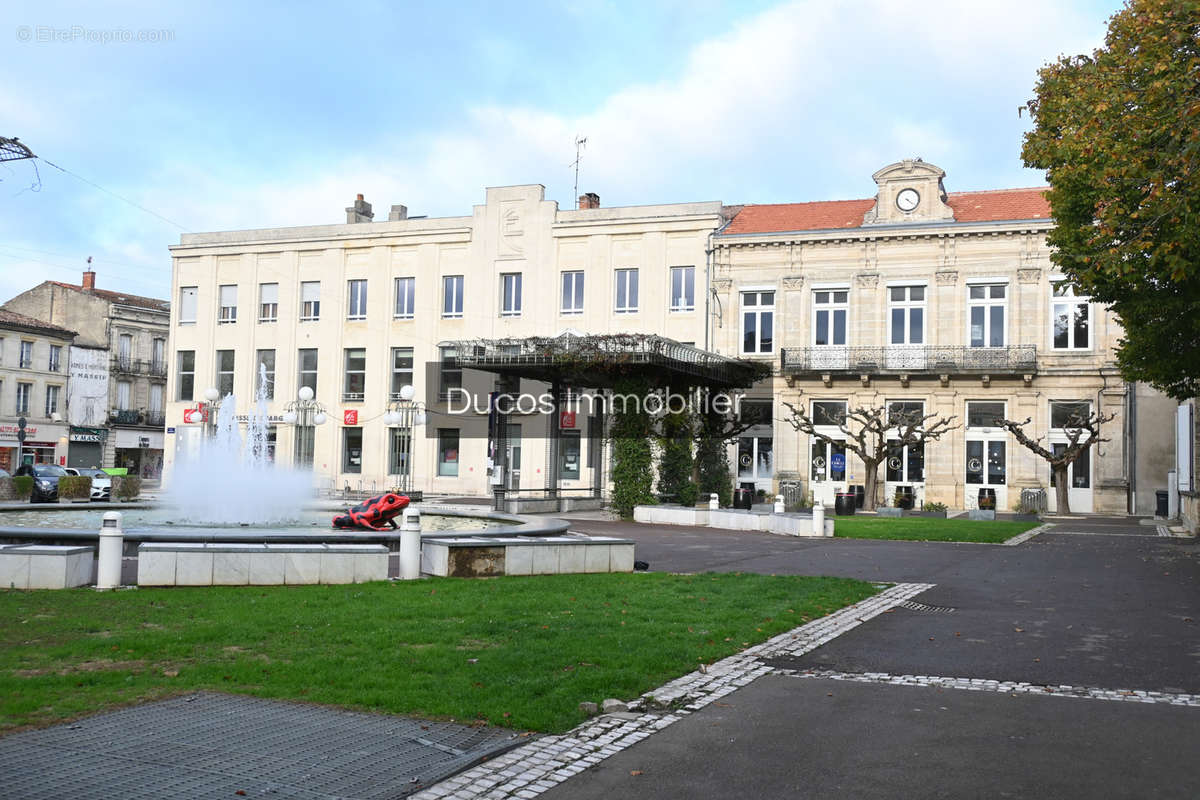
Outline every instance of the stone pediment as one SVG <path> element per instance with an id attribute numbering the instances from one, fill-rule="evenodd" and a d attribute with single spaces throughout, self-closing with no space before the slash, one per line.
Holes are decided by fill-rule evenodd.
<path id="1" fill-rule="evenodd" d="M 943 184 L 945 170 L 917 158 L 894 163 L 877 171 L 872 176 L 878 187 L 874 205 L 864 216 L 863 226 L 915 223 L 954 222 L 953 210 L 946 203 L 947 197 Z"/>

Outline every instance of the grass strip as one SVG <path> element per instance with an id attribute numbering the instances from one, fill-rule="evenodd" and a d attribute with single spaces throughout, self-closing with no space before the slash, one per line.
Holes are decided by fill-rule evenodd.
<path id="1" fill-rule="evenodd" d="M 694 669 L 876 593 L 874 585 L 850 579 L 755 575 L 634 573 L 628 574 L 510 577 L 487 580 L 436 579 L 337 586 L 168 588 L 99 593 L 90 589 L 0 593 L 0 732 L 57 722 L 135 702 L 201 689 L 558 733 L 583 721 L 577 704 L 611 697 L 630 699 Z"/>
<path id="2" fill-rule="evenodd" d="M 891 518 L 847 516 L 835 518 L 835 536 L 847 538 L 1000 543 L 1040 525 L 1039 522 L 1005 521 L 975 521 L 964 519 L 942 519 L 934 517 L 909 517 Z"/>

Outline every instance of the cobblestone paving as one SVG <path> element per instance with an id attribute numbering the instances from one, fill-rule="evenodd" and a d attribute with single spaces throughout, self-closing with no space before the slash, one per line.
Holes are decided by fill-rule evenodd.
<path id="1" fill-rule="evenodd" d="M 760 677 L 776 671 L 761 661 L 766 658 L 802 655 L 932 587 L 933 584 L 907 583 L 895 585 L 879 594 L 776 637 L 668 683 L 632 703 L 630 712 L 605 715 L 583 724 L 564 735 L 542 737 L 411 796 L 416 800 L 447 798 L 451 800 L 498 800 L 512 798 L 527 800 L 644 739 Z"/>

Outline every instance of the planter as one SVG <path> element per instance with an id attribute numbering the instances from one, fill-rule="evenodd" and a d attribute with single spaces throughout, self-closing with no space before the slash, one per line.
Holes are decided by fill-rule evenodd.
<path id="1" fill-rule="evenodd" d="M 906 512 L 906 516 L 910 516 L 936 518 L 947 518 L 947 510 L 937 511 L 913 510 Z"/>
<path id="2" fill-rule="evenodd" d="M 903 514 L 902 509 L 894 507 L 878 507 L 875 514 L 880 517 L 900 518 Z"/>
<path id="3" fill-rule="evenodd" d="M 854 493 L 846 492 L 836 494 L 835 505 L 835 514 L 838 516 L 845 516 L 854 515 L 856 508 L 856 498 Z"/>

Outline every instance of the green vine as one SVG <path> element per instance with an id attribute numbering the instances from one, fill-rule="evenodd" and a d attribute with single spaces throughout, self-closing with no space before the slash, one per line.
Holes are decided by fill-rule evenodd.
<path id="1" fill-rule="evenodd" d="M 692 452 L 692 421 L 687 413 L 665 415 L 661 423 L 662 435 L 660 442 L 660 452 L 658 490 L 660 494 L 684 506 L 694 506 L 697 500 L 698 488 L 693 479 L 694 462 Z"/>
<path id="2" fill-rule="evenodd" d="M 638 403 L 613 408 L 613 421 L 610 435 L 613 442 L 614 464 L 612 474 L 613 486 L 612 507 L 622 518 L 632 518 L 635 505 L 656 504 L 657 500 L 653 492 L 653 457 L 651 443 L 653 432 L 653 420 Z M 646 391 L 644 385 L 624 381 L 622 386 L 616 387 L 616 391 L 626 393 Z"/>

